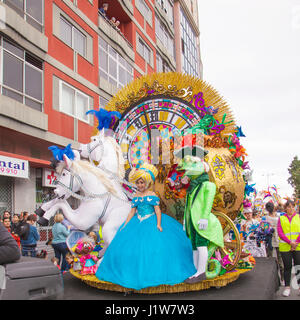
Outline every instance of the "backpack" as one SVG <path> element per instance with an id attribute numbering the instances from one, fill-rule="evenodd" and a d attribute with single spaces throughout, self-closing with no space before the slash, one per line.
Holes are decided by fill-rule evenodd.
<path id="1" fill-rule="evenodd" d="M 18 227 L 17 233 L 20 237 L 21 240 L 27 240 L 29 235 L 30 230 L 30 226 L 29 224 L 25 222 L 21 222 Z"/>

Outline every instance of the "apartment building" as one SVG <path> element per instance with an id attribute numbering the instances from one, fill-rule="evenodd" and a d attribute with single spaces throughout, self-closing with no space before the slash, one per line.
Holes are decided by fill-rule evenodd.
<path id="1" fill-rule="evenodd" d="M 6 209 L 19 213 L 24 210 L 32 212 L 39 203 L 50 195 L 53 189 L 54 173 L 51 169 L 49 159 L 52 155 L 47 148 L 52 145 L 65 146 L 70 143 L 76 148 L 81 143 L 88 143 L 93 130 L 94 120 L 92 116 L 87 116 L 86 111 L 105 106 L 107 102 L 118 90 L 137 77 L 153 72 L 180 71 L 202 78 L 202 68 L 200 56 L 197 0 L 39 0 L 0 0 L 0 191 L 0 213 Z M 108 3 L 108 10 L 102 11 L 104 3 Z"/>

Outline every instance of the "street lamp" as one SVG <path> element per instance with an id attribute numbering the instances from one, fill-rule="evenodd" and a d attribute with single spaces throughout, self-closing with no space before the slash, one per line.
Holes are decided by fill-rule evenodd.
<path id="1" fill-rule="evenodd" d="M 262 174 L 262 176 L 266 176 L 267 178 L 267 187 L 269 187 L 269 180 L 270 176 L 274 176 L 276 174 L 272 173 L 264 173 L 266 174 Z"/>

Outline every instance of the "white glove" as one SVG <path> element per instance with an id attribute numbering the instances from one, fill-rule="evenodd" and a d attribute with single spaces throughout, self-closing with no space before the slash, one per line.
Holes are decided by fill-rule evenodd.
<path id="1" fill-rule="evenodd" d="M 186 231 L 185 226 L 185 219 L 183 222 L 183 231 Z"/>
<path id="2" fill-rule="evenodd" d="M 199 230 L 206 230 L 208 226 L 208 220 L 206 219 L 201 219 L 197 222 Z"/>

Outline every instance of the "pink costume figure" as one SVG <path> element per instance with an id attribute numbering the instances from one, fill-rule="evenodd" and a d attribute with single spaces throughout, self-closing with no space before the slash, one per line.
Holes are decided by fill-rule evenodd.
<path id="1" fill-rule="evenodd" d="M 83 275 L 91 274 L 95 274 L 97 269 L 97 264 L 98 258 L 94 255 L 90 254 L 93 250 L 95 246 L 94 240 L 89 237 L 86 237 L 80 240 L 79 240 L 76 248 L 75 251 L 77 254 L 81 255 L 79 260 L 82 267 L 80 274 Z"/>

